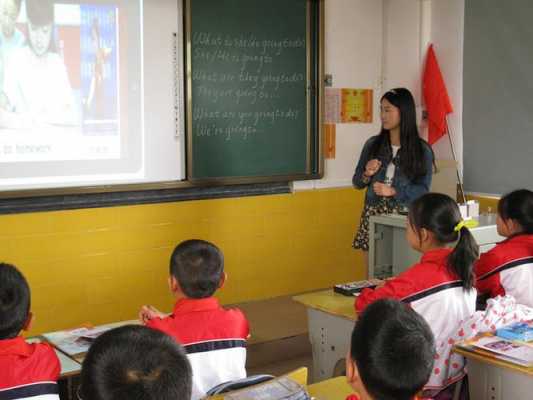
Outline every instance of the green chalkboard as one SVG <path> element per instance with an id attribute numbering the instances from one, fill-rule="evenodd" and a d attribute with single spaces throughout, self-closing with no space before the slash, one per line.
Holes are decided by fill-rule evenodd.
<path id="1" fill-rule="evenodd" d="M 187 0 L 187 129 L 188 133 L 187 160 L 188 178 L 192 180 L 215 179 L 227 180 L 249 178 L 262 180 L 279 177 L 303 178 L 316 176 L 320 171 L 319 120 L 319 83 L 320 69 L 319 11 L 320 0 Z"/>

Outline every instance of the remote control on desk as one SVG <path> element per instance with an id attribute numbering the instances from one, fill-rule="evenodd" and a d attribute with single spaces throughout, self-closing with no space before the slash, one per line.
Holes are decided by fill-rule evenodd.
<path id="1" fill-rule="evenodd" d="M 333 290 L 337 293 L 347 296 L 357 296 L 363 289 L 368 288 L 375 288 L 377 285 L 377 281 L 364 280 L 360 281 L 349 282 L 342 284 L 338 284 L 334 286 Z"/>

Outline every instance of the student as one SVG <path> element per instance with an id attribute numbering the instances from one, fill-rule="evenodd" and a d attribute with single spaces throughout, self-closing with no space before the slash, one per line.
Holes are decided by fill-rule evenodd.
<path id="1" fill-rule="evenodd" d="M 381 114 L 382 126 L 380 134 L 367 140 L 361 153 L 352 181 L 355 189 L 367 189 L 365 197 L 365 204 L 361 217 L 358 231 L 353 241 L 353 248 L 364 250 L 365 273 L 368 274 L 368 224 L 370 216 L 384 214 L 396 211 L 400 207 L 405 207 L 419 196 L 429 191 L 431 183 L 434 158 L 432 149 L 419 135 L 416 122 L 416 113 L 415 104 L 412 94 L 406 88 L 396 88 L 385 93 L 381 99 Z"/>
<path id="2" fill-rule="evenodd" d="M 32 317 L 30 310 L 31 303 L 29 286 L 25 278 L 13 265 L 0 263 L 0 399 L 39 399 L 48 400 L 59 399 L 58 394 L 57 380 L 60 372 L 60 364 L 55 352 L 48 344 L 35 343 L 30 345 L 20 335 L 21 331 L 29 329 Z"/>
<path id="3" fill-rule="evenodd" d="M 226 279 L 222 252 L 214 245 L 202 240 L 190 240 L 180 243 L 171 255 L 169 284 L 171 291 L 177 300 L 172 314 L 168 315 L 162 313 L 150 306 L 142 306 L 139 318 L 149 327 L 160 330 L 172 336 L 185 347 L 193 370 L 193 388 L 192 399 L 203 397 L 209 389 L 221 383 L 246 377 L 245 365 L 246 359 L 245 343 L 249 335 L 249 324 L 242 312 L 236 309 L 226 310 L 221 307 L 217 299 L 212 297 L 216 290 L 222 287 Z"/>
<path id="4" fill-rule="evenodd" d="M 382 286 L 375 289 L 365 289 L 357 299 L 355 306 L 357 312 L 361 312 L 371 303 L 381 298 L 395 298 L 407 303 L 427 321 L 434 335 L 437 346 L 439 364 L 435 368 L 426 387 L 433 394 L 437 393 L 458 380 L 465 374 L 462 370 L 455 371 L 452 366 L 445 363 L 451 350 L 449 338 L 453 336 L 460 321 L 470 316 L 475 312 L 476 300 L 476 291 L 473 287 L 474 280 L 473 265 L 478 256 L 478 247 L 467 226 L 468 222 L 462 220 L 457 203 L 448 196 L 440 193 L 427 193 L 410 204 L 407 229 L 407 240 L 411 247 L 424 254 L 419 263 L 414 265 L 396 277 L 386 281 Z M 457 241 L 454 249 L 446 246 Z"/>
<path id="5" fill-rule="evenodd" d="M 119 400 L 126 399 L 149 400 L 189 400 L 191 393 L 192 371 L 186 356 L 181 346 L 170 337 L 158 331 L 141 326 L 131 325 L 114 329 L 106 332 L 96 339 L 83 362 L 81 374 L 81 381 L 78 391 L 78 398 L 82 400 Z"/>
<path id="6" fill-rule="evenodd" d="M 435 351 L 434 339 L 430 328 L 424 319 L 413 310 L 396 300 L 388 299 L 381 299 L 370 305 L 360 316 L 353 330 L 351 341 L 351 348 L 346 360 L 346 374 L 348 382 L 360 396 L 354 397 L 360 400 L 379 400 L 383 399 L 410 400 L 421 390 L 428 380 L 433 367 Z"/>
<path id="7" fill-rule="evenodd" d="M 496 221 L 498 234 L 507 238 L 489 251 L 481 255 L 475 266 L 475 271 L 477 279 L 476 286 L 480 294 L 490 297 L 495 297 L 499 295 L 512 295 L 518 303 L 533 307 L 533 191 L 522 189 L 512 192 L 502 197 L 498 204 L 498 213 Z"/>
<path id="8" fill-rule="evenodd" d="M 28 37 L 28 45 L 14 51 L 5 65 L 4 78 L 4 108 L 7 112 L 2 115 L 4 127 L 11 128 L 23 128 L 46 125 L 79 125 L 79 112 L 76 108 L 72 91 L 64 62 L 56 50 L 54 16 L 54 4 L 52 0 L 26 0 L 26 6 Z"/>

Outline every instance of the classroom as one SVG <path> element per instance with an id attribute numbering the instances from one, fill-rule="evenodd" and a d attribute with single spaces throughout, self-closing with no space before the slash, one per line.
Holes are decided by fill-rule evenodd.
<path id="1" fill-rule="evenodd" d="M 213 243 L 222 250 L 227 281 L 217 297 L 223 306 L 268 301 L 331 288 L 336 284 L 367 279 L 363 252 L 351 247 L 365 203 L 365 191 L 353 189 L 352 175 L 366 140 L 381 131 L 380 98 L 391 89 L 405 87 L 413 94 L 421 136 L 427 138 L 427 121 L 423 120 L 424 107 L 422 79 L 428 46 L 434 47 L 454 112 L 448 115 L 449 140 L 445 136 L 431 146 L 441 173 L 437 180 L 457 192 L 456 165 L 468 199 L 478 201 L 480 213 L 496 213 L 501 195 L 520 188 L 533 190 L 526 161 L 533 147 L 530 131 L 533 119 L 527 115 L 531 101 L 527 94 L 533 83 L 528 71 L 533 63 L 529 48 L 533 40 L 533 31 L 523 18 L 533 12 L 533 5 L 525 0 L 500 1 L 489 0 L 315 0 L 322 7 L 323 69 L 333 88 L 372 89 L 373 119 L 367 123 L 335 123 L 334 156 L 321 160 L 321 175 L 311 179 L 270 182 L 266 179 L 246 182 L 251 187 L 225 193 L 223 188 L 214 195 L 199 190 L 200 196 L 178 195 L 175 201 L 155 200 L 121 203 L 112 197 L 128 198 L 128 186 L 89 184 L 85 191 L 71 188 L 62 192 L 49 185 L 15 192 L 2 186 L 7 175 L 0 175 L 0 261 L 16 265 L 25 276 L 31 289 L 31 310 L 35 317 L 27 337 L 81 326 L 87 322 L 95 326 L 137 318 L 141 306 L 146 303 L 170 312 L 175 302 L 168 290 L 168 259 L 175 246 L 186 239 L 202 239 Z M 182 124 L 183 132 L 187 130 L 185 116 L 166 122 L 153 101 L 155 92 L 176 82 L 165 82 L 154 72 L 154 88 L 146 91 L 146 125 L 152 127 Z M 162 175 L 170 180 L 185 176 L 192 151 L 184 145 L 171 156 L 179 158 L 182 170 L 174 171 L 171 157 Z M 245 93 L 237 94 L 240 85 L 228 78 L 224 83 L 237 86 L 214 93 L 203 87 L 203 95 L 221 103 L 235 95 L 244 103 L 254 100 Z M 255 112 L 256 124 L 271 119 L 298 120 L 298 108 Z M 185 60 L 176 91 L 187 91 L 187 74 L 206 80 L 220 80 L 225 71 L 212 75 L 189 69 Z M 257 43 L 258 48 L 275 52 L 302 46 L 297 41 L 284 43 L 274 41 Z M 226 117 L 199 107 L 191 114 L 193 118 L 215 122 Z M 221 136 L 254 135 L 254 128 L 244 126 L 222 130 Z M 170 20 L 184 12 L 186 1 L 162 0 L 161 4 L 173 4 Z M 266 77 L 263 86 L 295 82 L 301 79 L 291 72 L 281 82 Z M 144 182 L 147 193 L 173 189 Z M 165 158 L 173 142 L 161 142 L 161 158 Z M 242 63 L 269 64 L 268 58 L 246 59 Z M 91 36 L 91 21 L 82 21 L 82 33 Z M 75 207 L 84 196 L 95 196 L 85 206 Z M 211 38 L 199 36 L 194 40 L 216 46 Z M 216 132 L 206 128 L 198 133 L 206 138 Z M 157 144 L 150 144 L 153 158 L 158 159 Z M 89 88 L 93 83 L 82 77 L 80 86 Z M 154 34 L 145 42 L 155 44 L 161 39 Z M 175 27 L 165 19 L 160 28 Z M 27 168 L 13 163 L 7 169 Z M 484 22 L 496 23 L 491 32 Z M 162 100 L 175 105 L 171 95 Z M 228 119 L 239 119 L 238 114 L 227 114 Z M 128 125 L 135 126 L 139 121 L 131 119 Z M 157 25 L 151 13 L 148 22 Z M 201 58 L 209 58 L 209 54 L 196 54 Z M 196 192 L 189 186 L 180 190 Z M 54 206 L 46 204 L 53 197 Z"/>

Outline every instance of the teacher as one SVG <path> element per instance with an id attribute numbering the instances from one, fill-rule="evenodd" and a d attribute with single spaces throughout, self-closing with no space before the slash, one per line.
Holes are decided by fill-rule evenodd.
<path id="1" fill-rule="evenodd" d="M 366 274 L 368 276 L 368 250 L 369 246 L 368 227 L 370 216 L 395 212 L 404 207 L 423 194 L 429 191 L 431 183 L 434 163 L 434 154 L 428 143 L 419 136 L 416 120 L 415 102 L 410 91 L 404 88 L 396 88 L 385 93 L 380 100 L 380 110 L 382 126 L 380 133 L 368 139 L 363 148 L 352 181 L 355 189 L 362 189 L 367 188 L 364 207 L 360 220 L 359 228 L 353 242 L 353 248 L 363 250 Z"/>

